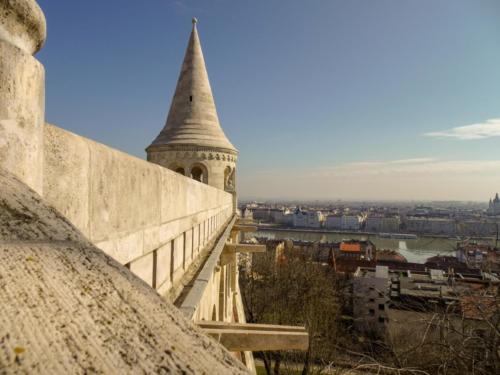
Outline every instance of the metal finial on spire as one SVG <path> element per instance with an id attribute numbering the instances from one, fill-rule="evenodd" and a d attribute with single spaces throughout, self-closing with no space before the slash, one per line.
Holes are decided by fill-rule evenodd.
<path id="1" fill-rule="evenodd" d="M 198 21 L 196 17 L 194 17 L 193 16 L 192 21 L 193 26 L 195 26 L 196 25 Z"/>

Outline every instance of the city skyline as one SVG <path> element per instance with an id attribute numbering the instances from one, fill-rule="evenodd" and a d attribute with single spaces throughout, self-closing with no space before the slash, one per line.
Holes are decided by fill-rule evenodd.
<path id="1" fill-rule="evenodd" d="M 53 4 L 40 0 L 49 21 L 49 36 L 46 46 L 38 56 L 47 70 L 47 120 L 77 133 L 144 158 L 144 149 L 165 121 L 189 33 L 191 16 L 198 16 L 200 35 L 222 127 L 240 151 L 238 182 L 240 197 L 304 199 L 488 200 L 500 187 L 499 109 L 500 57 L 500 5 L 493 1 L 446 1 L 398 3 L 394 1 L 309 3 L 307 7 L 299 2 L 255 2 L 251 4 L 217 1 L 208 5 L 198 1 L 165 1 L 156 0 L 147 9 L 138 4 L 117 2 L 74 4 Z"/>

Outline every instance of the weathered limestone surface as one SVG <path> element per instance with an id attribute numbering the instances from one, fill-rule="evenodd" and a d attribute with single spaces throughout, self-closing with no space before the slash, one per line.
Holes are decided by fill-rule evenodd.
<path id="1" fill-rule="evenodd" d="M 41 49 L 46 38 L 46 23 L 44 15 L 42 11 L 36 2 L 32 0 L 0 0 L 0 8 L 2 11 L 0 14 L 0 39 L 7 41 L 11 44 L 21 49 L 28 54 L 33 54 L 37 52 Z"/>
<path id="2" fill-rule="evenodd" d="M 126 264 L 146 281 L 157 288 L 163 285 L 162 291 L 169 290 L 164 285 L 178 282 L 200 250 L 214 238 L 232 214 L 232 195 L 223 191 L 184 177 L 170 170 L 137 158 L 51 125 L 46 124 L 44 135 L 44 157 L 43 182 L 44 198 L 65 216 L 95 244 L 122 264 Z M 208 228 L 210 221 L 213 227 L 203 233 L 207 236 L 200 240 L 193 241 L 193 235 L 201 226 Z M 161 248 L 162 258 L 155 255 Z M 165 252 L 170 252 L 168 262 Z M 157 275 L 158 280 L 153 280 L 153 274 Z M 154 265 L 154 255 L 158 259 Z M 171 277 L 165 278 L 166 273 Z"/>
<path id="3" fill-rule="evenodd" d="M 235 374 L 246 373 L 246 369 L 220 345 L 207 337 L 189 321 L 173 306 L 127 269 L 95 247 L 75 228 L 53 208 L 45 204 L 42 198 L 12 175 L 0 169 L 0 273 L 0 373 L 25 373 L 76 374 L 80 373 L 133 374 L 142 373 Z"/>
<path id="4" fill-rule="evenodd" d="M 31 0 L 0 0 L 0 165 L 18 176 L 30 186 L 40 193 L 42 188 L 43 142 L 44 108 L 44 67 L 31 55 L 41 48 L 46 36 L 46 27 L 44 15 L 36 3 Z"/>

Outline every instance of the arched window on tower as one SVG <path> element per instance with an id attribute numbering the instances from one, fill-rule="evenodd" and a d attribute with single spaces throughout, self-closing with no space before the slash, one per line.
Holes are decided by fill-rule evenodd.
<path id="1" fill-rule="evenodd" d="M 192 178 L 196 180 L 202 182 L 203 180 L 203 172 L 200 167 L 194 167 L 191 171 L 191 178 Z"/>
<path id="2" fill-rule="evenodd" d="M 185 175 L 185 169 L 182 167 L 177 167 L 176 169 L 175 167 L 175 172 L 176 172 L 182 175 Z"/>
<path id="3" fill-rule="evenodd" d="M 198 164 L 196 164 L 191 167 L 191 175 L 190 173 L 191 178 L 200 182 L 206 183 L 207 185 L 208 181 L 208 173 L 207 169 L 204 165 Z"/>

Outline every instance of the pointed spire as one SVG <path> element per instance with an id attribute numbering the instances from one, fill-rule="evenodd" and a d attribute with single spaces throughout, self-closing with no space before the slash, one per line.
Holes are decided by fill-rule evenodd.
<path id="1" fill-rule="evenodd" d="M 218 148 L 233 152 L 237 152 L 236 148 L 232 145 L 225 135 L 220 125 L 205 64 L 197 29 L 197 19 L 193 17 L 192 22 L 193 26 L 177 85 L 165 126 L 158 136 L 148 148 L 165 146 L 186 145 Z"/>
<path id="2" fill-rule="evenodd" d="M 494 203 L 500 203 L 500 200 L 499 195 L 497 192 L 494 199 Z"/>

